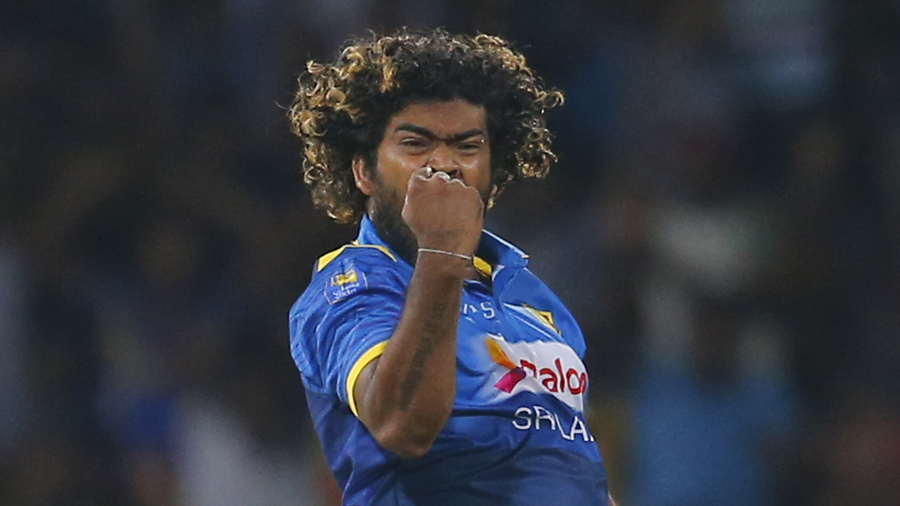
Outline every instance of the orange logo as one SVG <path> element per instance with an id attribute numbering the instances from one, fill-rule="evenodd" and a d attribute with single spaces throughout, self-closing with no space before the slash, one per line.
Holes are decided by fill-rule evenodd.
<path id="1" fill-rule="evenodd" d="M 509 371 L 496 382 L 494 386 L 504 392 L 509 393 L 526 378 L 530 378 L 540 385 L 537 390 L 528 387 L 527 390 L 538 391 L 542 389 L 566 401 L 580 403 L 580 395 L 586 392 L 588 384 L 587 374 L 581 361 L 570 347 L 561 343 L 526 342 L 516 343 L 508 343 L 490 335 L 485 341 L 492 361 Z M 501 343 L 505 343 L 519 358 L 518 363 L 511 359 Z M 563 361 L 574 366 L 564 366 Z"/>

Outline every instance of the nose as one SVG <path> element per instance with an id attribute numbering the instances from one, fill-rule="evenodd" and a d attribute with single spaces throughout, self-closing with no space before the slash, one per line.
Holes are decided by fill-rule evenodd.
<path id="1" fill-rule="evenodd" d="M 453 155 L 452 150 L 446 143 L 440 142 L 432 151 L 427 163 L 431 167 L 436 171 L 441 171 L 446 173 L 453 178 L 461 177 L 461 171 L 458 162 Z"/>

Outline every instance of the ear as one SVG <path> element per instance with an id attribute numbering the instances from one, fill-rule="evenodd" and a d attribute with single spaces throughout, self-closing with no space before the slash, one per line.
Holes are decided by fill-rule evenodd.
<path id="1" fill-rule="evenodd" d="M 364 158 L 360 155 L 358 155 L 353 158 L 352 165 L 352 170 L 356 186 L 367 196 L 371 196 L 373 189 L 373 183 L 366 169 Z"/>

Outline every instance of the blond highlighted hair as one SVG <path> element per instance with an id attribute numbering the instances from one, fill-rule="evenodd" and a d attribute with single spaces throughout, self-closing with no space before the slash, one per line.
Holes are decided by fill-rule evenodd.
<path id="1" fill-rule="evenodd" d="M 564 102 L 562 92 L 545 89 L 526 63 L 525 58 L 501 38 L 482 34 L 474 37 L 451 35 L 439 28 L 425 33 L 403 29 L 391 35 L 356 41 L 345 47 L 332 65 L 309 61 L 306 70 L 298 79 L 299 87 L 289 111 L 292 130 L 304 142 L 303 174 L 315 204 L 340 223 L 357 222 L 365 211 L 366 196 L 355 186 L 351 168 L 353 157 L 362 156 L 372 163 L 389 117 L 415 101 L 463 99 L 484 107 L 487 113 L 492 153 L 492 180 L 499 190 L 517 179 L 545 176 L 556 158 L 551 148 L 552 136 L 546 127 L 546 112 Z"/>

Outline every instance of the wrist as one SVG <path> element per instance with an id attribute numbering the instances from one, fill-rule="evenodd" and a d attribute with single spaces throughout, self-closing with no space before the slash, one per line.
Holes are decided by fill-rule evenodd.
<path id="1" fill-rule="evenodd" d="M 437 250 L 444 251 L 467 256 L 472 256 L 474 248 L 471 244 L 472 240 L 467 240 L 468 235 L 459 231 L 447 231 L 443 232 L 431 232 L 426 234 L 416 235 L 418 249 Z"/>
<path id="2" fill-rule="evenodd" d="M 430 248 L 426 248 L 420 247 L 417 251 L 419 255 L 423 254 L 434 254 L 447 256 L 460 259 L 465 260 L 469 262 L 473 261 L 473 256 L 463 254 L 452 251 Z"/>
<path id="3" fill-rule="evenodd" d="M 465 277 L 466 269 L 472 264 L 472 260 L 468 256 L 447 251 L 453 254 L 435 253 L 436 249 L 426 248 L 420 248 L 417 250 L 416 265 L 416 270 L 426 270 L 430 273 L 441 275 L 445 275 L 450 278 Z"/>

